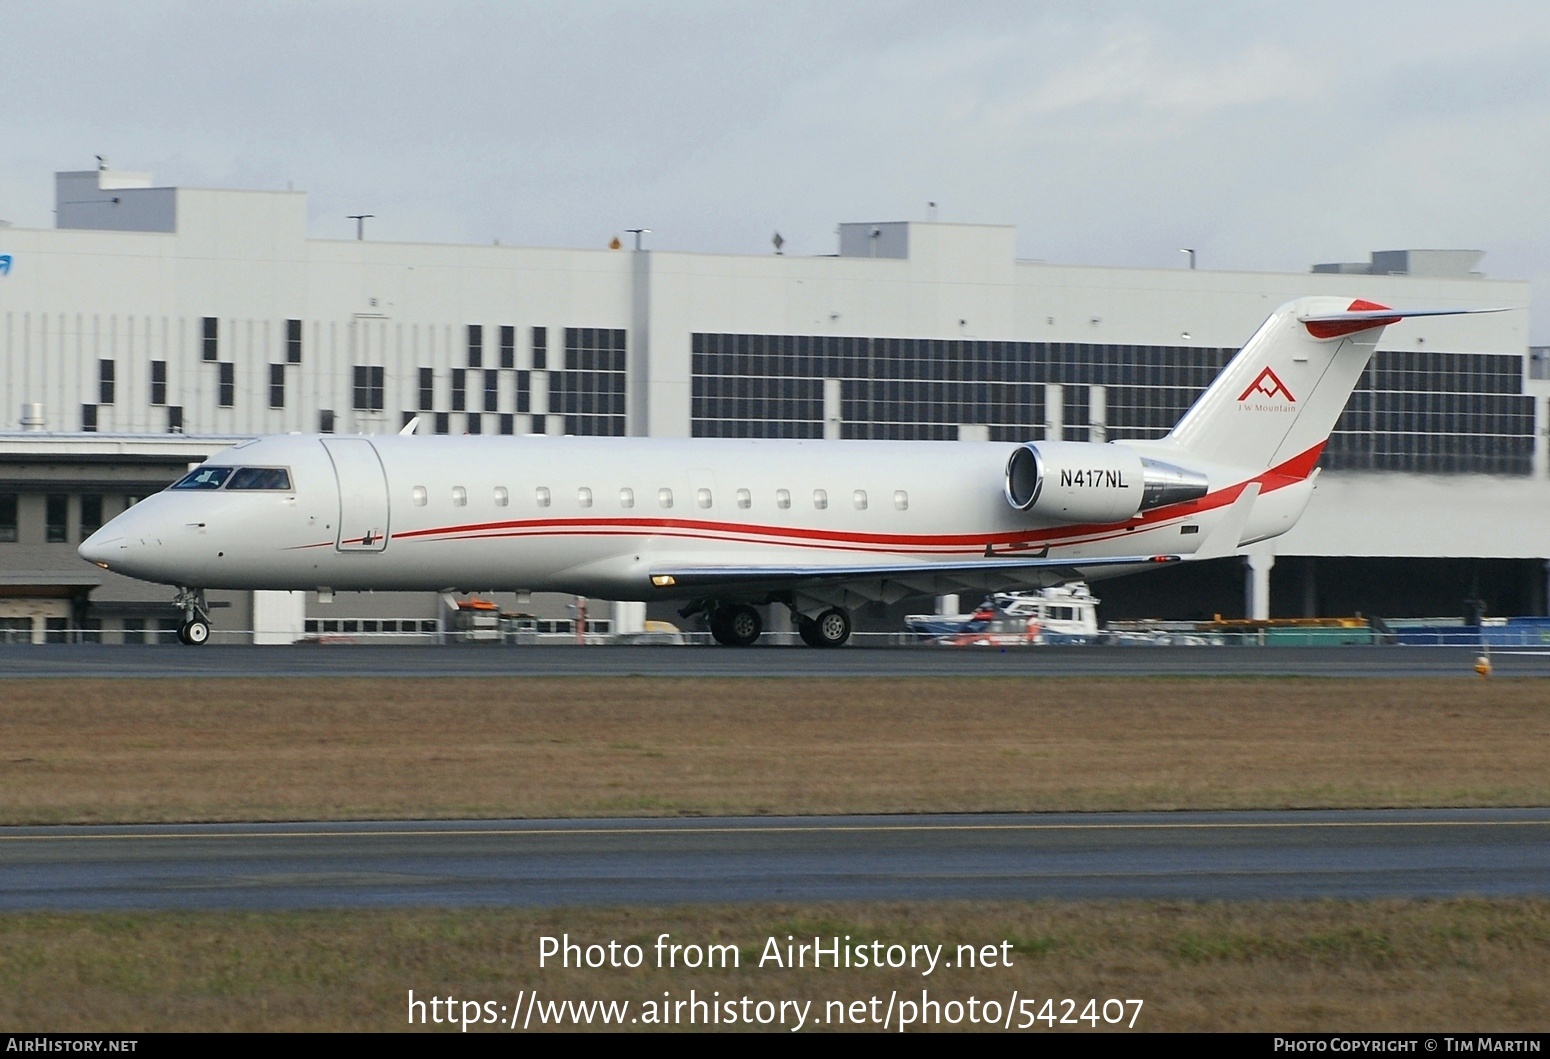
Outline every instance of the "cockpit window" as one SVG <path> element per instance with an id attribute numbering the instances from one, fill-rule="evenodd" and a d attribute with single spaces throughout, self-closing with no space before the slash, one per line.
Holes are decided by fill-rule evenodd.
<path id="1" fill-rule="evenodd" d="M 181 489 L 214 490 L 214 489 L 292 491 L 290 473 L 284 468 L 242 467 L 217 466 L 197 468 L 170 488 Z"/>
<path id="2" fill-rule="evenodd" d="M 174 484 L 171 488 L 176 489 L 209 490 L 219 489 L 233 470 L 229 467 L 202 467 L 196 469 Z"/>
<path id="3" fill-rule="evenodd" d="M 232 490 L 265 490 L 290 491 L 292 487 L 288 471 L 283 468 L 267 468 L 246 467 L 235 470 L 225 488 Z"/>

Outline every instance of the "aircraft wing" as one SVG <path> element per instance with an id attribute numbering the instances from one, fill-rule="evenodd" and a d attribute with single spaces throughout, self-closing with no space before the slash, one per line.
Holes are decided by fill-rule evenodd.
<path id="1" fill-rule="evenodd" d="M 831 595 L 838 590 L 873 601 L 892 602 L 914 595 L 938 595 L 969 591 L 987 592 L 1046 587 L 1081 580 L 1092 580 L 1130 568 L 1182 561 L 1176 554 L 1075 559 L 1038 557 L 1016 558 L 989 557 L 962 561 L 858 564 L 852 565 L 662 566 L 651 571 L 651 583 L 666 595 L 758 595 L 781 591 L 796 591 L 814 595 Z"/>

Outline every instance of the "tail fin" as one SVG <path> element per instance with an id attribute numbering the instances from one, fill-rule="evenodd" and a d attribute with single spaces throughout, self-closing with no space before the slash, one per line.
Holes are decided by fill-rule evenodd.
<path id="1" fill-rule="evenodd" d="M 1303 457 L 1310 468 L 1319 455 L 1386 326 L 1406 317 L 1501 311 L 1492 309 L 1394 310 L 1372 302 L 1326 297 L 1308 297 L 1288 303 L 1271 315 L 1171 431 L 1166 440 L 1197 459 L 1260 471 Z"/>

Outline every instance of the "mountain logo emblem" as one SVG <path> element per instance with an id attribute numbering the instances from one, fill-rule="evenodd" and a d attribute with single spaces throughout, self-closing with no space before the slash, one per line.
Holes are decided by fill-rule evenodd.
<path id="1" fill-rule="evenodd" d="M 11 254 L 4 254 L 0 256 L 0 275 L 8 275 L 11 269 L 13 259 Z"/>
<path id="2" fill-rule="evenodd" d="M 1257 393 L 1267 398 L 1281 396 L 1291 403 L 1295 403 L 1296 399 L 1290 391 L 1269 366 L 1266 366 L 1249 386 L 1239 395 L 1238 402 L 1248 401 L 1252 395 Z"/>

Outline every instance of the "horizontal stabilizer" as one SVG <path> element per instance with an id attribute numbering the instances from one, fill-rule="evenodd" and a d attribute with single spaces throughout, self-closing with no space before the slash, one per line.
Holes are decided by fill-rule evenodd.
<path id="1" fill-rule="evenodd" d="M 1313 337 L 1321 339 L 1338 337 L 1375 327 L 1393 324 L 1405 318 L 1481 314 L 1507 311 L 1507 307 L 1484 308 L 1396 309 L 1357 299 L 1348 311 L 1302 315 L 1297 318 Z"/>

